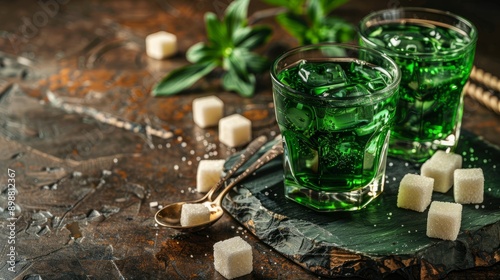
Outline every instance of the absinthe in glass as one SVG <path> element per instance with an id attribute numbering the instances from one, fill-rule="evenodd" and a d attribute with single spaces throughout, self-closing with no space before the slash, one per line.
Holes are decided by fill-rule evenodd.
<path id="1" fill-rule="evenodd" d="M 279 81 L 294 90 L 291 94 L 286 88 L 274 89 L 277 119 L 284 140 L 285 150 L 285 185 L 291 186 L 296 185 L 299 190 L 305 188 L 318 192 L 349 192 L 367 186 L 375 180 L 381 180 L 385 169 L 385 154 L 387 147 L 386 143 L 395 109 L 397 93 L 386 99 L 378 98 L 372 94 L 385 89 L 392 81 L 392 76 L 383 69 L 357 59 L 343 59 L 337 60 L 311 61 L 302 60 L 278 73 Z M 317 204 L 313 208 L 329 208 L 329 202 L 308 201 Z M 332 209 L 343 206 L 331 204 Z M 298 195 L 293 199 L 298 200 L 303 199 Z M 293 196 L 289 187 L 288 197 Z"/>

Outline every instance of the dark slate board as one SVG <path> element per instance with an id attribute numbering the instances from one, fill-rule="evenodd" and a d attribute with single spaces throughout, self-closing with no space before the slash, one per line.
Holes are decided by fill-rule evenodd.
<path id="1" fill-rule="evenodd" d="M 463 130 L 456 153 L 462 154 L 464 168 L 481 167 L 485 175 L 485 201 L 479 205 L 464 205 L 462 216 L 461 231 L 456 241 L 446 241 L 426 237 L 426 224 L 428 209 L 422 213 L 396 207 L 397 192 L 401 178 L 408 173 L 419 173 L 420 165 L 393 158 L 388 158 L 385 192 L 364 209 L 356 212 L 338 213 L 319 213 L 299 205 L 285 198 L 283 192 L 282 156 L 277 158 L 255 173 L 227 195 L 223 204 L 224 208 L 236 219 L 263 242 L 306 269 L 321 276 L 330 277 L 344 275 L 370 277 L 383 277 L 395 274 L 410 279 L 424 277 L 443 277 L 451 271 L 491 265 L 500 262 L 500 149 L 485 142 L 479 137 Z M 453 188 L 447 194 L 433 193 L 433 200 L 453 202 Z M 237 156 L 233 155 L 226 163 L 226 168 L 232 165 Z M 267 143 L 266 148 L 270 147 L 272 143 Z"/>

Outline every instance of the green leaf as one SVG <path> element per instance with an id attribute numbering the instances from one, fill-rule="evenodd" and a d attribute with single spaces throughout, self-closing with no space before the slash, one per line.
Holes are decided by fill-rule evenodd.
<path id="1" fill-rule="evenodd" d="M 245 49 L 238 48 L 233 51 L 235 56 L 239 57 L 246 62 L 246 67 L 248 72 L 251 73 L 261 73 L 264 71 L 269 69 L 270 65 L 269 60 L 265 57 L 257 54 L 246 49 Z"/>
<path id="2" fill-rule="evenodd" d="M 234 91 L 238 93 L 244 97 L 249 97 L 253 96 L 255 89 L 256 80 L 255 75 L 251 74 L 246 75 L 245 79 L 242 79 L 232 68 L 223 76 L 222 83 L 224 88 L 229 91 Z"/>
<path id="3" fill-rule="evenodd" d="M 325 15 L 326 17 L 325 11 L 322 4 L 323 1 L 319 0 L 309 0 L 307 6 L 306 10 L 309 18 L 313 24 L 318 23 L 322 20 Z"/>
<path id="4" fill-rule="evenodd" d="M 241 28 L 235 33 L 233 37 L 235 46 L 241 48 L 253 49 L 261 45 L 267 41 L 271 35 L 272 31 L 269 27 L 265 26 L 255 26 L 251 28 L 249 27 Z"/>
<path id="5" fill-rule="evenodd" d="M 352 41 L 356 36 L 356 31 L 354 26 L 347 22 L 339 18 L 331 17 L 327 17 L 323 19 L 322 23 L 314 28 L 317 36 L 321 42 L 340 42 L 342 43 Z"/>
<path id="6" fill-rule="evenodd" d="M 208 12 L 205 15 L 205 21 L 207 37 L 208 41 L 216 46 L 222 46 L 220 47 L 226 46 L 229 42 L 229 37 L 225 26 L 217 17 L 214 13 Z"/>
<path id="7" fill-rule="evenodd" d="M 308 23 L 301 17 L 297 15 L 290 13 L 283 13 L 285 14 L 281 14 L 276 17 L 277 22 L 289 33 L 294 37 L 298 39 L 300 44 L 303 44 L 303 39 L 304 35 L 307 31 L 309 28 Z"/>
<path id="8" fill-rule="evenodd" d="M 170 95 L 175 94 L 191 86 L 218 66 L 222 66 L 226 72 L 223 78 L 223 85 L 226 89 L 236 91 L 243 96 L 252 96 L 254 91 L 256 80 L 254 73 L 263 71 L 268 66 L 265 58 L 251 52 L 250 50 L 260 46 L 270 37 L 272 30 L 266 26 L 259 26 L 251 27 L 247 25 L 248 8 L 250 0 L 234 0 L 227 8 L 223 19 L 221 20 L 213 13 L 209 12 L 205 13 L 205 23 L 208 43 L 200 42 L 190 47 L 185 56 L 192 64 L 172 71 L 152 89 L 153 95 Z M 292 0 L 295 2 L 304 0 Z"/>
<path id="9" fill-rule="evenodd" d="M 289 3 L 293 1 L 283 0 L 263 0 L 263 2 L 264 2 L 271 5 L 278 6 L 286 7 L 288 8 Z"/>
<path id="10" fill-rule="evenodd" d="M 343 5 L 349 1 L 350 0 L 320 0 L 321 2 L 322 7 L 325 13 L 325 15 L 327 15 L 332 11 L 337 8 Z"/>
<path id="11" fill-rule="evenodd" d="M 178 68 L 172 71 L 157 84 L 153 87 L 152 94 L 155 96 L 172 95 L 177 93 L 191 86 L 200 79 L 204 76 L 211 72 L 218 64 L 210 60 L 210 62 L 206 62 L 197 64 L 193 64 Z"/>
<path id="12" fill-rule="evenodd" d="M 302 14 L 303 11 L 302 11 L 305 4 L 306 0 L 265 0 L 263 1 L 271 5 L 288 8 L 287 9 L 290 11 L 296 14 Z"/>
<path id="13" fill-rule="evenodd" d="M 224 23 L 228 34 L 232 35 L 236 30 L 243 26 L 246 22 L 247 14 L 248 10 L 249 0 L 235 0 L 230 4 L 226 10 L 224 19 Z"/>
<path id="14" fill-rule="evenodd" d="M 248 26 L 244 26 L 234 31 L 232 35 L 232 40 L 235 46 L 237 46 L 243 42 L 249 36 L 252 31 L 252 28 Z"/>
<path id="15" fill-rule="evenodd" d="M 216 48 L 209 46 L 202 42 L 199 42 L 189 48 L 186 54 L 186 57 L 189 62 L 194 63 L 210 61 L 217 61 L 221 54 L 220 50 Z"/>
<path id="16" fill-rule="evenodd" d="M 227 66 L 227 70 L 235 72 L 240 78 L 241 79 L 247 82 L 248 80 L 248 74 L 246 62 L 243 57 L 239 56 L 240 52 L 236 51 L 233 51 L 229 57 L 225 58 L 225 63 Z"/>
<path id="17" fill-rule="evenodd" d="M 327 40 L 324 40 L 319 36 L 318 31 L 317 29 L 313 27 L 309 29 L 308 29 L 304 35 L 303 40 L 304 40 L 303 43 L 305 45 L 312 44 L 316 44 L 322 42 L 327 42 Z"/>
<path id="18" fill-rule="evenodd" d="M 343 42 L 350 41 L 351 35 L 351 29 L 342 24 L 342 28 L 330 25 L 325 20 L 332 11 L 347 2 L 349 0 L 293 0 L 295 6 L 300 1 L 302 9 L 290 7 L 292 1 L 276 0 L 263 0 L 271 5 L 279 5 L 287 7 L 290 11 L 277 15 L 276 20 L 285 30 L 298 40 L 300 45 L 304 45 L 329 41 L 330 42 Z M 334 30 L 327 30 L 332 27 Z"/>

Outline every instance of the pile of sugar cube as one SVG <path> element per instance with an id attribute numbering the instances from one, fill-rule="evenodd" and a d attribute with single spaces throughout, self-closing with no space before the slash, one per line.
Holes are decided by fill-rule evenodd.
<path id="1" fill-rule="evenodd" d="M 232 279 L 249 274 L 253 271 L 253 257 L 251 245 L 237 235 L 236 237 L 231 238 L 215 243 L 213 247 L 214 255 L 214 268 L 223 276 L 228 279 Z M 218 182 L 224 167 L 225 160 L 201 160 L 198 166 L 197 175 L 197 192 L 207 192 Z M 210 209 L 203 204 L 187 203 L 182 205 L 180 222 L 182 226 L 193 226 L 203 223 L 210 221 Z"/>
<path id="2" fill-rule="evenodd" d="M 244 145 L 251 141 L 251 121 L 237 113 L 226 117 L 223 116 L 224 108 L 224 102 L 219 98 L 213 95 L 194 99 L 192 103 L 193 113 L 193 120 L 195 124 L 202 128 L 212 127 L 218 124 L 219 136 L 219 141 L 224 144 L 230 147 L 236 147 Z M 218 182 L 222 172 L 225 160 L 200 160 L 197 171 L 197 176 L 196 183 L 198 192 L 205 193 Z M 183 204 L 181 212 L 181 217 L 180 222 L 182 226 L 192 226 L 209 221 L 210 217 L 210 211 L 206 206 L 197 204 Z"/>
<path id="3" fill-rule="evenodd" d="M 213 245 L 214 257 L 214 268 L 223 276 L 228 279 L 232 279 L 249 274 L 253 271 L 253 257 L 251 245 L 237 235 L 236 237 L 217 242 Z M 197 175 L 197 191 L 203 193 L 207 192 L 218 182 L 223 170 L 225 160 L 201 160 L 198 166 Z M 203 223 L 210 221 L 210 209 L 203 204 L 191 204 L 187 203 L 182 205 L 180 222 L 182 226 L 193 226 Z"/>
<path id="4" fill-rule="evenodd" d="M 428 160 L 422 164 L 420 175 L 416 174 L 406 174 L 402 179 L 399 186 L 397 201 L 397 207 L 413 210 L 420 212 L 424 212 L 430 204 L 427 220 L 427 236 L 447 240 L 456 240 L 460 230 L 462 214 L 462 204 L 482 203 L 484 195 L 484 176 L 481 168 L 462 168 L 462 158 L 460 155 L 439 150 Z M 446 193 L 453 187 L 454 202 L 432 201 L 432 192 Z"/>
<path id="5" fill-rule="evenodd" d="M 196 124 L 203 128 L 219 125 L 219 140 L 228 146 L 232 147 L 241 146 L 251 141 L 251 122 L 247 119 L 240 115 L 235 114 L 227 117 L 223 117 L 223 103 L 217 96 L 208 96 L 195 99 L 193 102 L 193 119 Z M 249 274 L 253 271 L 253 258 L 251 246 L 244 240 L 238 236 L 215 243 L 213 247 L 214 253 L 214 268 L 223 276 L 228 279 L 232 279 Z M 197 172 L 196 183 L 198 192 L 202 193 L 206 193 L 218 182 L 223 171 L 225 160 L 210 160 L 206 159 L 199 162 Z M 203 223 L 210 221 L 210 209 L 203 204 L 184 204 L 182 206 L 180 222 L 182 226 L 193 226 Z"/>
<path id="6" fill-rule="evenodd" d="M 218 124 L 219 128 L 219 141 L 224 144 L 230 147 L 237 147 L 249 143 L 251 139 L 251 121 L 239 114 L 235 114 L 224 117 L 223 112 L 224 105 L 221 99 L 215 96 L 208 96 L 197 98 L 192 102 L 193 112 L 193 120 L 199 127 L 204 128 L 214 126 Z M 149 57 L 160 60 L 167 58 L 173 55 L 177 52 L 177 38 L 174 34 L 164 31 L 161 31 L 148 35 L 145 40 L 146 48 L 146 53 Z"/>
<path id="7" fill-rule="evenodd" d="M 224 104 L 222 100 L 215 96 L 207 96 L 194 99 L 192 104 L 193 112 L 193 120 L 200 128 L 205 128 L 218 125 L 219 137 L 220 142 L 230 147 L 236 147 L 244 145 L 250 142 L 252 136 L 251 121 L 239 114 L 235 114 L 225 117 L 223 116 Z"/>
<path id="8" fill-rule="evenodd" d="M 230 147 L 237 147 L 249 143 L 251 139 L 251 121 L 239 114 L 235 114 L 225 117 L 223 115 L 224 104 L 217 96 L 207 96 L 193 100 L 193 120 L 200 128 L 205 128 L 218 125 L 220 142 Z M 253 258 L 251 246 L 239 236 L 214 243 L 214 267 L 224 278 L 231 279 L 251 273 L 253 269 Z M 146 53 L 149 57 L 160 60 L 174 55 L 177 51 L 177 40 L 176 35 L 163 31 L 147 35 L 146 40 Z M 219 180 L 223 170 L 225 160 L 200 160 L 197 171 L 196 183 L 198 192 L 206 194 Z M 182 204 L 180 222 L 181 226 L 193 226 L 210 221 L 210 209 L 203 204 L 191 203 Z M 149 206 L 154 207 L 158 206 L 158 202 L 152 202 Z"/>
<path id="9" fill-rule="evenodd" d="M 206 193 L 218 182 L 224 167 L 225 160 L 200 160 L 197 170 L 197 177 L 196 181 L 197 187 L 197 191 L 201 193 Z M 202 204 L 192 204 L 188 203 L 182 205 L 180 222 L 182 226 L 192 226 L 210 221 L 210 212 L 209 208 Z"/>
<path id="10" fill-rule="evenodd" d="M 193 120 L 198 127 L 205 128 L 218 125 L 220 142 L 230 147 L 236 147 L 244 145 L 251 141 L 251 121 L 239 114 L 235 114 L 224 117 L 223 111 L 224 107 L 222 100 L 215 96 L 207 96 L 193 100 Z M 239 236 L 214 243 L 214 267 L 224 278 L 231 279 L 250 274 L 253 269 L 253 258 L 251 246 Z M 177 40 L 176 35 L 163 31 L 146 36 L 146 52 L 149 57 L 160 60 L 174 55 L 177 51 Z M 197 171 L 197 192 L 206 193 L 218 182 L 223 170 L 225 160 L 200 160 Z M 182 205 L 180 224 L 184 226 L 193 226 L 210 221 L 210 209 L 203 204 L 187 203 Z M 156 206 L 158 202 L 154 203 L 151 207 Z"/>

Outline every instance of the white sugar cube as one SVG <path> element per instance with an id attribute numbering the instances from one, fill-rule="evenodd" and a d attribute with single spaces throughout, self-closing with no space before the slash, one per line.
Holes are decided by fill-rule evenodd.
<path id="1" fill-rule="evenodd" d="M 484 177 L 483 172 L 481 168 L 471 168 L 469 169 L 459 169 L 455 170 L 454 175 L 454 196 L 455 202 L 463 204 L 476 203 L 482 203 L 484 198 Z"/>
<path id="2" fill-rule="evenodd" d="M 231 279 L 243 276 L 251 273 L 253 269 L 253 260 L 252 249 L 250 245 L 240 237 L 237 236 L 232 238 L 215 243 L 213 247 L 214 251 L 214 267 L 221 275 L 228 279 Z"/>
<path id="3" fill-rule="evenodd" d="M 197 191 L 204 193 L 209 191 L 219 180 L 221 176 L 223 169 L 225 160 L 200 160 L 197 171 Z"/>
<path id="4" fill-rule="evenodd" d="M 191 204 L 187 203 L 182 205 L 180 223 L 183 226 L 191 226 L 207 222 L 210 220 L 210 211 L 205 205 L 201 204 Z"/>
<path id="5" fill-rule="evenodd" d="M 250 142 L 251 140 L 251 121 L 244 117 L 238 114 L 234 114 L 223 118 L 219 121 L 219 141 L 224 144 L 230 147 L 236 147 L 241 146 Z"/>
<path id="6" fill-rule="evenodd" d="M 434 191 L 438 192 L 445 193 L 452 187 L 453 183 L 453 176 L 454 170 L 462 167 L 462 158 L 460 155 L 452 153 L 447 153 L 438 149 L 434 155 L 421 166 L 421 175 L 424 176 L 434 178 Z"/>
<path id="7" fill-rule="evenodd" d="M 445 202 L 437 201 L 433 201 L 430 206 L 428 214 L 427 225 L 427 231 L 426 233 L 428 237 L 439 238 L 445 240 L 456 240 L 460 229 L 461 224 L 462 210 L 462 205 L 457 203 Z"/>
<path id="8" fill-rule="evenodd" d="M 415 174 L 406 174 L 401 181 L 398 192 L 397 201 L 397 205 L 398 207 L 412 210 L 422 212 L 428 207 L 431 202 L 434 182 L 435 179 Z"/>
<path id="9" fill-rule="evenodd" d="M 223 111 L 224 105 L 222 100 L 215 96 L 207 96 L 194 99 L 192 103 L 193 116 L 193 120 L 199 127 L 204 128 L 217 125 L 219 121 L 223 116 Z"/>
<path id="10" fill-rule="evenodd" d="M 177 52 L 177 38 L 174 34 L 164 31 L 160 31 L 155 33 L 148 35 L 145 40 L 146 48 L 146 54 L 150 57 L 156 59 L 163 59 L 173 55 Z"/>
<path id="11" fill-rule="evenodd" d="M 430 159 L 434 161 L 444 162 L 451 163 L 449 164 L 455 165 L 456 168 L 461 168 L 462 166 L 462 157 L 458 154 L 451 152 L 446 152 L 442 150 L 437 150 Z"/>
<path id="12" fill-rule="evenodd" d="M 154 202 L 150 202 L 149 204 L 151 208 L 157 207 L 159 205 L 157 201 L 152 201 Z"/>

